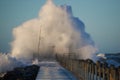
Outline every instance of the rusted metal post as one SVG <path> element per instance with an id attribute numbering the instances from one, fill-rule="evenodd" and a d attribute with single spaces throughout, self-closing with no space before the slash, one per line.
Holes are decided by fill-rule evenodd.
<path id="1" fill-rule="evenodd" d="M 91 80 L 94 80 L 95 68 L 95 64 L 96 63 L 92 62 L 92 71 Z"/>
<path id="2" fill-rule="evenodd" d="M 87 80 L 91 80 L 91 62 L 88 58 L 88 65 L 89 63 L 88 70 L 89 71 L 88 74 L 89 79 Z"/>
<path id="3" fill-rule="evenodd" d="M 81 64 L 82 69 L 81 67 L 82 74 L 81 75 L 83 78 L 84 80 L 84 62 L 86 61 L 82 60 L 82 66 Z"/>
<path id="4" fill-rule="evenodd" d="M 119 65 L 118 72 L 118 80 L 120 80 L 120 67 Z"/>
<path id="5" fill-rule="evenodd" d="M 98 80 L 101 80 L 101 65 L 100 61 L 97 61 L 96 65 L 97 63 L 97 70 L 98 76 Z"/>
<path id="6" fill-rule="evenodd" d="M 76 71 L 77 69 L 76 73 L 77 71 L 77 76 L 79 79 L 79 61 L 77 60 L 76 59 L 77 63 L 77 68 Z"/>
<path id="7" fill-rule="evenodd" d="M 110 71 L 109 67 L 106 67 L 106 80 L 110 80 Z"/>
<path id="8" fill-rule="evenodd" d="M 88 59 L 87 62 L 87 80 L 89 80 L 90 76 L 89 78 L 90 66 Z"/>
<path id="9" fill-rule="evenodd" d="M 72 73 L 72 68 L 73 62 L 72 64 L 72 59 L 70 59 L 70 69 Z"/>
<path id="10" fill-rule="evenodd" d="M 118 80 L 120 80 L 120 65 L 117 71 L 118 71 Z"/>
<path id="11" fill-rule="evenodd" d="M 116 69 L 114 65 L 111 65 L 110 68 L 110 80 L 117 80 L 117 78 Z"/>
<path id="12" fill-rule="evenodd" d="M 76 75 L 75 69 L 76 65 L 74 58 L 73 60 L 73 73 Z"/>
<path id="13" fill-rule="evenodd" d="M 86 80 L 89 80 L 89 70 L 88 67 L 89 69 L 89 64 L 87 60 L 86 62 Z"/>
<path id="14" fill-rule="evenodd" d="M 97 75 L 98 77 L 98 73 L 97 69 L 98 71 L 97 66 L 95 63 L 95 70 L 94 79 L 97 80 L 98 80 L 98 78 Z"/>
<path id="15" fill-rule="evenodd" d="M 85 67 L 84 71 L 85 70 L 84 76 L 84 80 L 88 79 L 85 77 L 87 77 L 86 73 L 87 75 L 87 62 L 85 60 L 84 64 L 85 62 L 84 66 L 85 64 L 84 69 Z"/>
<path id="16" fill-rule="evenodd" d="M 92 67 L 93 61 L 89 59 L 88 59 L 89 67 L 89 80 L 93 80 L 92 77 L 92 69 L 93 65 Z"/>
<path id="17" fill-rule="evenodd" d="M 85 80 L 85 59 L 83 62 L 83 79 Z"/>
<path id="18" fill-rule="evenodd" d="M 105 69 L 109 66 L 108 65 L 107 63 L 103 63 L 102 66 L 102 78 L 103 80 L 107 80 L 106 76 L 107 78 L 107 69 Z"/>
<path id="19" fill-rule="evenodd" d="M 79 77 L 81 80 L 82 76 L 82 60 L 79 60 Z M 83 79 L 82 78 L 82 80 L 83 80 Z"/>

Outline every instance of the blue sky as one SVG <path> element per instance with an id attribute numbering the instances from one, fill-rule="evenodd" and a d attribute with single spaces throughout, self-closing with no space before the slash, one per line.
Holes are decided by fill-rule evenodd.
<path id="1" fill-rule="evenodd" d="M 79 19 L 83 21 L 86 27 L 86 32 L 88 32 L 91 36 L 95 42 L 101 52 L 106 53 L 113 53 L 120 52 L 120 0 L 54 0 L 54 3 L 58 5 L 67 4 L 72 6 L 74 16 L 79 17 Z M 46 1 L 47 0 L 0 0 L 0 52 L 9 52 L 10 50 L 10 43 L 12 40 L 13 39 L 12 34 L 12 29 L 15 27 L 20 25 L 26 21 L 37 17 L 41 7 L 43 6 Z"/>

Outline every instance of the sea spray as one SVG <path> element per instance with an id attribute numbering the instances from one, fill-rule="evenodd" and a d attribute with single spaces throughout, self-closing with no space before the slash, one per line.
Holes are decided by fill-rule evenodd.
<path id="1" fill-rule="evenodd" d="M 73 16 L 71 6 L 64 5 L 60 6 L 56 6 L 52 1 L 53 0 L 48 0 L 46 4 L 44 5 L 40 11 L 39 15 L 37 18 L 30 20 L 15 28 L 13 30 L 14 39 L 12 43 L 12 56 L 17 57 L 15 58 L 20 59 L 31 60 L 35 58 L 35 56 L 39 55 L 39 58 L 45 57 L 46 56 L 51 57 L 54 53 L 61 54 L 61 55 L 64 54 L 74 53 L 74 55 L 80 55 L 76 57 L 84 59 L 88 58 L 92 58 L 95 53 L 96 53 L 97 49 L 95 46 L 95 45 L 89 34 L 85 32 L 85 27 L 83 22 L 76 17 Z M 55 52 L 53 53 L 52 51 L 51 53 L 51 49 Z"/>

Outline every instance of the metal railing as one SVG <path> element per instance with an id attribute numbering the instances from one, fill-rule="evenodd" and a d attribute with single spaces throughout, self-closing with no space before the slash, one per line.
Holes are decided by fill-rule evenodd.
<path id="1" fill-rule="evenodd" d="M 120 80 L 120 67 L 116 68 L 112 65 L 110 66 L 109 67 L 107 63 L 102 63 L 99 61 L 98 60 L 95 64 L 92 60 L 89 59 L 85 60 L 72 59 L 66 56 L 56 55 L 56 58 L 59 63 L 65 68 L 72 72 L 78 79 L 79 80 Z"/>

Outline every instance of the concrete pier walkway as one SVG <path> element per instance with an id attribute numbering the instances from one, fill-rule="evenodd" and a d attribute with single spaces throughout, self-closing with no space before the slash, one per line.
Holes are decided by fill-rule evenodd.
<path id="1" fill-rule="evenodd" d="M 41 61 L 43 62 L 39 62 L 40 69 L 39 70 L 38 74 L 36 78 L 36 80 L 77 80 L 71 73 L 59 65 L 59 63 L 55 61 L 50 62 L 46 61 Z"/>

